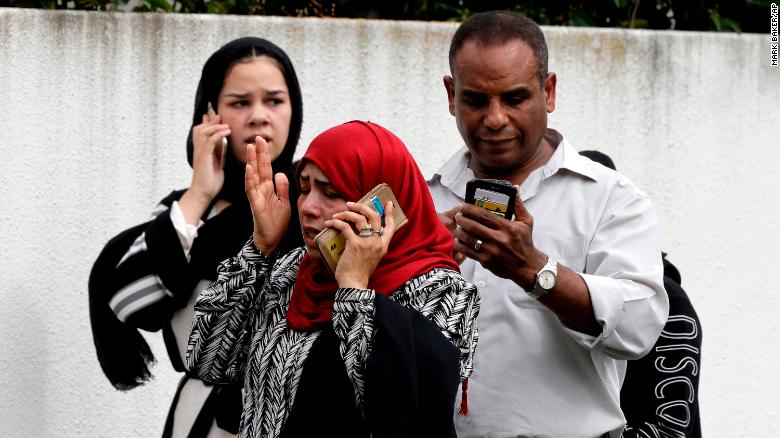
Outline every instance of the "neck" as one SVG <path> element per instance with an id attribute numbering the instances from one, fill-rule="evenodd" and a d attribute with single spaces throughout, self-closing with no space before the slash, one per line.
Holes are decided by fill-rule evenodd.
<path id="1" fill-rule="evenodd" d="M 521 185 L 531 172 L 545 165 L 555 151 L 555 147 L 545 138 L 543 138 L 533 154 L 529 158 L 519 165 L 511 168 L 503 169 L 484 169 L 479 166 L 475 166 L 474 161 L 469 158 L 469 165 L 474 173 L 476 178 L 483 179 L 489 178 L 492 179 L 501 179 L 510 181 L 514 185 Z"/>

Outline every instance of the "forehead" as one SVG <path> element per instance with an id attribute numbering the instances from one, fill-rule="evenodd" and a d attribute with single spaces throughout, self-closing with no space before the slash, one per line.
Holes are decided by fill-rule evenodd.
<path id="1" fill-rule="evenodd" d="M 317 165 L 310 161 L 306 161 L 302 169 L 299 177 L 300 179 L 313 180 L 313 179 L 324 182 L 329 182 L 329 180 L 323 172 Z"/>
<path id="2" fill-rule="evenodd" d="M 506 87 L 515 88 L 522 85 L 526 85 L 538 80 L 538 64 L 531 47 L 520 39 L 514 39 L 506 42 L 483 45 L 473 40 L 467 40 L 454 56 L 452 67 L 452 72 L 458 87 L 464 88 L 483 89 L 499 87 Z"/>
<path id="3" fill-rule="evenodd" d="M 265 56 L 260 56 L 243 62 L 239 62 L 231 66 L 226 73 L 223 89 L 231 87 L 238 87 L 250 85 L 259 85 L 267 88 L 282 89 L 286 90 L 287 88 L 285 79 L 278 63 L 272 58 Z"/>

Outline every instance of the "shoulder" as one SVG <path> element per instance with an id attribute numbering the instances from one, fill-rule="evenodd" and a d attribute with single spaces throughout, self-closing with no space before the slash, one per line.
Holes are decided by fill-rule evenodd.
<path id="1" fill-rule="evenodd" d="M 460 273 L 449 269 L 441 268 L 435 268 L 430 271 L 412 278 L 392 294 L 390 298 L 404 305 L 411 305 L 415 307 L 413 302 L 419 300 L 427 301 L 439 297 L 443 297 L 447 295 L 465 295 L 467 296 L 478 293 L 476 287 L 464 279 Z"/>

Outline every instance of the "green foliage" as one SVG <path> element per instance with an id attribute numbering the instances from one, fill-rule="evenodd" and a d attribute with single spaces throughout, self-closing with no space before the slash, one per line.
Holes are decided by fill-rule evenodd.
<path id="1" fill-rule="evenodd" d="M 744 32 L 765 32 L 772 0 L 527 0 L 521 2 L 505 0 L 141 0 L 132 2 L 132 11 L 229 14 L 367 18 L 378 19 L 440 21 L 462 21 L 473 13 L 496 9 L 512 10 L 523 14 L 544 25 L 583 26 Z M 128 0 L 0 0 L 2 6 L 54 9 L 109 10 L 128 10 Z"/>

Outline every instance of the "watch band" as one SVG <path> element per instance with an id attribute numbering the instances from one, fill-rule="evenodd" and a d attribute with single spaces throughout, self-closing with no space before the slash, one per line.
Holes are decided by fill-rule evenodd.
<path id="1" fill-rule="evenodd" d="M 550 292 L 554 288 L 557 283 L 557 260 L 549 256 L 547 262 L 536 274 L 536 280 L 533 289 L 526 293 L 533 298 L 536 299 Z M 552 276 L 552 285 L 546 288 L 540 284 L 540 276 Z M 550 281 L 549 277 L 546 281 Z"/>

